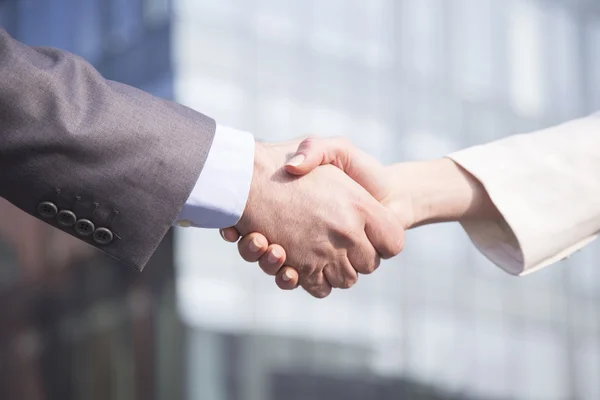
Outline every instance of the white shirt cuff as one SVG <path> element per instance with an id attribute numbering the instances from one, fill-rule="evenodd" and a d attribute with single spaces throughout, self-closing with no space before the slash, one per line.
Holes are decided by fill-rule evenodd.
<path id="1" fill-rule="evenodd" d="M 253 175 L 254 161 L 254 150 L 255 142 L 252 134 L 235 129 L 217 125 L 212 145 L 199 178 L 183 208 L 179 214 L 175 225 L 186 227 L 190 226 L 204 228 L 224 228 L 234 226 L 240 220 L 245 208 Z"/>

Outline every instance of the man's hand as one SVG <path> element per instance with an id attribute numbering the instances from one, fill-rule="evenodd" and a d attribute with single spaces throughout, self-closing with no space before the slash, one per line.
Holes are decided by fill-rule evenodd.
<path id="1" fill-rule="evenodd" d="M 392 212 L 405 230 L 416 224 L 420 213 L 415 207 L 412 195 L 406 190 L 398 190 L 398 179 L 404 178 L 398 175 L 397 171 L 383 165 L 369 154 L 357 148 L 347 139 L 343 137 L 335 137 L 333 138 L 307 138 L 301 142 L 294 156 L 285 166 L 287 172 L 293 175 L 301 176 L 307 174 L 319 166 L 328 165 L 336 166 L 366 190 L 378 201 Z"/>
<path id="2" fill-rule="evenodd" d="M 258 232 L 264 233 L 263 240 L 279 244 L 287 249 L 287 261 L 294 265 L 299 275 L 299 284 L 313 296 L 321 298 L 329 295 L 332 287 L 349 288 L 357 281 L 357 273 L 368 274 L 378 267 L 380 257 L 388 258 L 400 253 L 403 245 L 403 229 L 392 213 L 385 208 L 363 188 L 347 176 L 339 169 L 329 165 L 316 169 L 302 178 L 291 175 L 283 168 L 287 160 L 298 149 L 298 141 L 282 144 L 257 144 L 254 174 L 247 204 L 243 216 L 235 228 L 242 235 Z M 248 248 L 256 248 L 255 242 L 246 240 Z"/>
<path id="3" fill-rule="evenodd" d="M 392 192 L 393 188 L 391 177 L 384 166 L 372 157 L 356 148 L 344 138 L 319 139 L 309 138 L 289 150 L 295 156 L 285 164 L 285 170 L 280 171 L 285 175 L 305 175 L 310 173 L 314 174 L 323 169 L 316 166 L 331 164 L 342 171 L 364 188 L 378 201 L 390 210 L 387 221 L 375 230 L 384 236 L 389 235 L 412 225 L 413 221 L 411 199 L 407 196 L 399 196 Z M 269 240 L 257 230 L 247 235 L 234 228 L 221 230 L 221 234 L 226 241 L 235 242 L 241 234 L 246 236 L 238 242 L 238 249 L 245 261 L 254 262 L 258 261 L 264 272 L 270 275 L 275 275 L 278 286 L 283 289 L 291 289 L 298 286 L 298 272 L 292 267 L 281 268 L 284 262 L 296 266 L 293 261 L 287 258 L 285 248 L 291 248 L 277 241 Z M 343 287 L 334 282 L 330 282 L 333 287 Z M 363 270 L 357 269 L 361 274 Z"/>

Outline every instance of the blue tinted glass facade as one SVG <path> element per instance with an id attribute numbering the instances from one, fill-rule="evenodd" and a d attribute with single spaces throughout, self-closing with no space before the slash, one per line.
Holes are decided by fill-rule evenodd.
<path id="1" fill-rule="evenodd" d="M 0 199 L 0 300 L 5 306 L 0 308 L 0 399 L 62 400 L 181 399 L 180 371 L 181 361 L 180 332 L 174 306 L 174 274 L 171 235 L 167 236 L 142 274 L 124 267 L 100 252 L 32 218 Z M 29 45 L 57 47 L 80 55 L 96 66 L 105 77 L 132 85 L 166 98 L 172 98 L 170 32 L 170 18 L 148 19 L 148 0 L 0 0 L 0 25 L 16 38 Z"/>
<path id="2" fill-rule="evenodd" d="M 171 80 L 171 66 L 170 21 L 167 7 L 163 18 L 157 18 L 160 14 L 154 1 L 146 0 L 59 0 L 52 1 L 36 0 L 1 0 L 0 5 L 0 22 L 15 38 L 29 45 L 57 47 L 80 55 L 96 66 L 105 77 L 138 87 L 162 87 L 161 94 L 171 95 L 171 90 L 165 90 L 165 84 Z"/>

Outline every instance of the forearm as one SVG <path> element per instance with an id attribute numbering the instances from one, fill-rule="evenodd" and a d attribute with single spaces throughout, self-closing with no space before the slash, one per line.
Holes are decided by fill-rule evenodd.
<path id="1" fill-rule="evenodd" d="M 16 41 L 0 28 L 0 196 L 26 212 L 104 251 L 130 266 L 141 269 L 172 225 L 202 170 L 215 133 L 215 123 L 212 119 L 180 105 L 157 98 L 131 87 L 106 80 L 86 61 L 70 53 L 56 49 L 28 47 Z"/>
<path id="2" fill-rule="evenodd" d="M 482 184 L 468 172 L 448 158 L 443 158 L 435 160 L 420 162 L 399 163 L 387 167 L 392 180 L 390 184 L 392 189 L 387 200 L 398 214 L 407 214 L 407 207 L 412 215 L 406 219 L 405 229 L 433 223 L 454 221 L 500 219 L 501 215 L 491 200 Z"/>

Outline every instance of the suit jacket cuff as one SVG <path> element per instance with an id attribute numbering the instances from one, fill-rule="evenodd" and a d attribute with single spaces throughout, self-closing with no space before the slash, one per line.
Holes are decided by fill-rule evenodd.
<path id="1" fill-rule="evenodd" d="M 254 137 L 250 133 L 222 126 L 217 125 L 213 142 L 202 171 L 192 191 L 174 224 L 184 227 L 190 226 L 204 228 L 223 228 L 233 226 L 238 222 L 244 211 L 249 192 L 252 179 L 254 162 Z"/>

